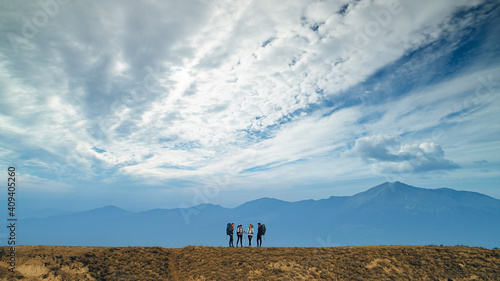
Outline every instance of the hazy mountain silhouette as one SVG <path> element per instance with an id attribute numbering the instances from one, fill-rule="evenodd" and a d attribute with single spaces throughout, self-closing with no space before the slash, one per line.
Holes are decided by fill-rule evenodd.
<path id="1" fill-rule="evenodd" d="M 385 244 L 424 245 L 435 244 L 481 246 L 490 248 L 500 246 L 500 200 L 479 193 L 453 190 L 448 188 L 434 189 L 417 188 L 398 182 L 382 184 L 352 196 L 338 197 L 333 196 L 327 199 L 290 202 L 269 198 L 264 198 L 248 202 L 230 210 L 217 205 L 206 204 L 184 209 L 157 209 L 135 213 L 111 206 L 68 215 L 45 218 L 32 218 L 19 221 L 18 240 L 21 244 L 30 245 L 135 246 L 148 246 L 181 247 L 188 245 L 226 246 L 225 225 L 229 222 L 246 226 L 251 223 L 263 222 L 268 227 L 264 246 L 324 246 Z"/>

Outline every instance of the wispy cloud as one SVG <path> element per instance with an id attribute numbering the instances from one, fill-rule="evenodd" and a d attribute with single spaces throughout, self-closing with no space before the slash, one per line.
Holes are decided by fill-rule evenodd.
<path id="1" fill-rule="evenodd" d="M 498 126 L 491 122 L 498 113 L 498 40 L 494 31 L 500 7 L 493 1 L 296 1 L 285 4 L 281 1 L 226 1 L 211 3 L 203 1 L 135 2 L 109 1 L 103 2 L 74 0 L 47 7 L 36 2 L 2 3 L 0 33 L 4 39 L 0 45 L 0 133 L 0 154 L 4 160 L 38 163 L 27 168 L 27 174 L 77 186 L 98 182 L 122 188 L 121 180 L 171 188 L 189 182 L 194 186 L 208 185 L 216 175 L 230 175 L 232 188 L 252 184 L 263 186 L 271 181 L 282 188 L 295 184 L 375 177 L 388 174 L 464 170 L 474 161 L 485 160 L 490 167 L 500 162 L 491 152 L 497 147 Z M 481 154 L 472 159 L 474 148 L 481 146 Z"/>

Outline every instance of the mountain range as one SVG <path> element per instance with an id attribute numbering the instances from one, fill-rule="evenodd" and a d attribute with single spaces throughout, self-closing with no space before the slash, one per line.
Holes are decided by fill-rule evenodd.
<path id="1" fill-rule="evenodd" d="M 191 245 L 224 246 L 228 243 L 225 228 L 228 221 L 246 227 L 250 224 L 265 223 L 267 230 L 263 246 L 300 247 L 375 245 L 462 245 L 492 248 L 500 246 L 500 200 L 478 193 L 445 188 L 435 189 L 418 188 L 399 182 L 387 182 L 355 195 L 339 197 L 333 196 L 327 199 L 290 202 L 269 198 L 263 198 L 245 203 L 235 208 L 225 208 L 217 205 L 205 204 L 189 208 L 167 209 L 157 209 L 141 212 L 133 212 L 110 206 L 87 211 L 56 216 L 24 218 L 18 221 L 18 243 L 25 245 L 115 246 L 159 246 L 171 248 Z"/>

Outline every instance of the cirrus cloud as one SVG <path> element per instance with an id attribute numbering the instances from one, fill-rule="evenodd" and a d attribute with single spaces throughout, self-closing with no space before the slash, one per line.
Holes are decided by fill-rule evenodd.
<path id="1" fill-rule="evenodd" d="M 35 180 L 45 178 L 80 187 L 73 189 L 83 193 L 102 182 L 112 192 L 129 188 L 177 190 L 192 186 L 208 186 L 213 175 L 230 174 L 234 191 L 245 185 L 265 187 L 270 183 L 283 190 L 296 183 L 306 187 L 319 181 L 324 189 L 340 179 L 380 179 L 380 173 L 423 173 L 431 171 L 452 171 L 460 166 L 471 174 L 477 173 L 466 164 L 484 158 L 484 169 L 498 170 L 498 124 L 500 102 L 497 94 L 500 77 L 498 41 L 500 7 L 495 1 L 446 0 L 440 1 L 326 0 L 272 1 L 205 1 L 201 0 L 143 1 L 48 0 L 1 3 L 0 22 L 0 66 L 0 160 L 29 163 L 26 170 Z M 40 3 L 62 3 L 42 27 L 39 21 L 44 10 Z M 32 25 L 38 23 L 37 32 L 23 39 L 26 20 Z M 346 151 L 357 154 L 359 158 L 348 157 Z M 493 183 L 492 172 L 485 176 Z M 40 180 L 41 186 L 51 182 Z"/>

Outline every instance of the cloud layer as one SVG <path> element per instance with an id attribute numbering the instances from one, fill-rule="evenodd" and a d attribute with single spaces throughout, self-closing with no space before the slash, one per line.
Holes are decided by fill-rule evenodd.
<path id="1" fill-rule="evenodd" d="M 298 184 L 333 183 L 338 180 L 373 178 L 394 174 L 410 177 L 411 173 L 450 172 L 466 169 L 472 174 L 480 175 L 478 168 L 467 169 L 475 161 L 487 161 L 489 168 L 499 164 L 495 151 L 498 147 L 499 127 L 491 121 L 498 119 L 500 74 L 497 29 L 499 7 L 495 1 L 292 1 L 219 1 L 215 3 L 204 1 L 108 1 L 49 0 L 17 3 L 2 2 L 0 32 L 3 40 L 0 46 L 0 155 L 4 162 L 14 162 L 26 166 L 26 173 L 40 179 L 40 190 L 44 190 L 45 181 L 56 181 L 76 189 L 94 183 L 116 190 L 123 189 L 123 181 L 132 186 L 145 184 L 173 190 L 214 185 L 214 178 L 228 176 L 231 180 L 225 185 L 234 191 L 249 186 L 264 187 L 272 182 L 279 191 Z"/>

